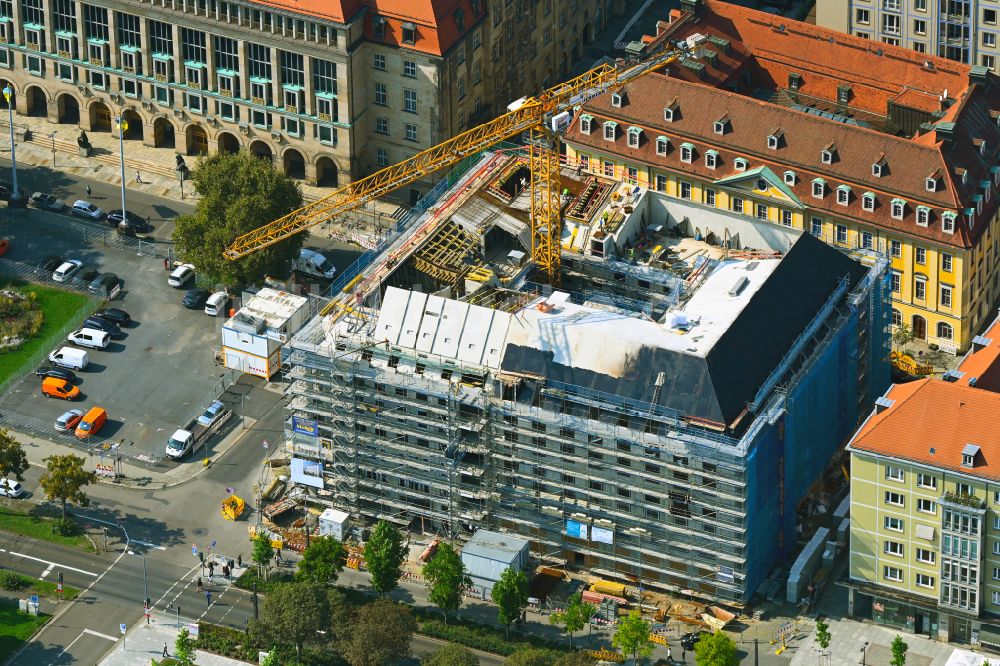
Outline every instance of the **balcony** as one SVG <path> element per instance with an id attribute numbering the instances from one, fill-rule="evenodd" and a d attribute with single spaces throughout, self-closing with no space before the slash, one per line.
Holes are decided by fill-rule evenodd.
<path id="1" fill-rule="evenodd" d="M 960 495 L 956 493 L 946 492 L 943 496 L 943 501 L 949 503 L 977 510 L 985 510 L 985 502 L 974 495 Z"/>

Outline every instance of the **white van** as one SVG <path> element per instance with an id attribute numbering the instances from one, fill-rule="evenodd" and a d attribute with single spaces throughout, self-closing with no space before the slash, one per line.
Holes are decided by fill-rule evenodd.
<path id="1" fill-rule="evenodd" d="M 304 248 L 301 248 L 298 258 L 294 265 L 295 269 L 305 274 L 326 279 L 333 279 L 336 273 L 336 269 L 333 265 L 325 256 L 318 252 Z"/>
<path id="2" fill-rule="evenodd" d="M 86 351 L 70 347 L 63 347 L 49 354 L 48 359 L 51 363 L 59 366 L 76 370 L 83 370 L 89 363 L 89 358 Z"/>
<path id="3" fill-rule="evenodd" d="M 67 337 L 68 341 L 78 345 L 98 349 L 103 349 L 107 347 L 110 342 L 110 334 L 106 332 L 91 328 L 82 328 L 73 332 Z"/>
<path id="4" fill-rule="evenodd" d="M 203 311 L 210 316 L 218 316 L 220 313 L 225 314 L 230 301 L 228 293 L 220 291 L 212 294 L 207 300 Z"/>

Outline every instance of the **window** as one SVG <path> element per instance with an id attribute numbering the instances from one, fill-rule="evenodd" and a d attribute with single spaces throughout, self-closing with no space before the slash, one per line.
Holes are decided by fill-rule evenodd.
<path id="1" fill-rule="evenodd" d="M 918 498 L 916 507 L 918 511 L 931 514 L 936 514 L 936 506 L 935 502 L 929 499 L 922 498 Z"/>
<path id="2" fill-rule="evenodd" d="M 817 237 L 821 237 L 823 233 L 823 224 L 820 218 L 813 217 L 811 220 L 811 225 L 810 230 L 811 234 Z"/>
<path id="3" fill-rule="evenodd" d="M 950 234 L 954 233 L 955 227 L 955 220 L 956 216 L 955 213 L 950 212 L 942 213 L 942 230 L 946 233 Z"/>
<path id="4" fill-rule="evenodd" d="M 901 277 L 900 273 L 896 272 L 891 272 L 891 288 L 892 292 L 897 294 L 901 292 Z"/>
<path id="5" fill-rule="evenodd" d="M 384 83 L 375 83 L 375 104 L 382 106 L 387 106 L 387 85 Z"/>
<path id="6" fill-rule="evenodd" d="M 185 28 L 181 28 L 182 56 L 184 60 L 203 64 L 207 62 L 205 34 L 204 32 Z M 271 66 L 268 61 L 268 68 Z"/>
<path id="7" fill-rule="evenodd" d="M 664 120 L 668 122 L 673 122 L 675 115 L 675 107 L 671 106 L 672 107 L 664 107 Z"/>
<path id="8" fill-rule="evenodd" d="M 832 149 L 826 149 L 821 152 L 821 162 L 824 164 L 832 164 L 833 160 L 834 152 Z"/>
<path id="9" fill-rule="evenodd" d="M 729 118 L 724 117 L 714 122 L 713 127 L 714 133 L 721 135 L 725 134 L 728 128 L 729 122 Z"/>
<path id="10" fill-rule="evenodd" d="M 848 240 L 848 230 L 846 225 L 841 224 L 837 224 L 835 233 L 836 233 L 835 239 L 837 243 L 842 244 L 847 244 Z"/>
<path id="11" fill-rule="evenodd" d="M 682 162 L 689 163 L 693 162 L 693 157 L 694 149 L 691 144 L 682 144 L 680 151 L 680 158 Z"/>
<path id="12" fill-rule="evenodd" d="M 376 118 L 376 123 L 375 132 L 382 134 L 389 134 L 389 122 L 387 118 L 381 118 Z"/>
<path id="13" fill-rule="evenodd" d="M 873 177 L 882 177 L 885 164 L 884 160 L 880 160 L 880 161 L 873 163 L 871 168 Z"/>
<path id="14" fill-rule="evenodd" d="M 414 90 L 404 89 L 404 106 L 403 111 L 411 113 L 417 113 L 417 92 Z"/>
<path id="15" fill-rule="evenodd" d="M 75 34 L 77 32 L 76 11 L 76 4 L 70 0 L 56 0 L 52 3 L 54 19 L 54 27 L 56 31 L 66 32 Z"/>
<path id="16" fill-rule="evenodd" d="M 386 59 L 384 54 L 379 53 L 375 53 L 373 56 L 373 68 L 377 70 L 384 71 L 386 70 Z"/>
<path id="17" fill-rule="evenodd" d="M 90 40 L 99 40 L 103 42 L 107 42 L 109 38 L 108 28 L 109 22 L 107 11 L 105 8 L 82 3 L 84 20 L 85 37 Z"/>
<path id="18" fill-rule="evenodd" d="M 901 241 L 897 240 L 890 240 L 890 253 L 893 258 L 901 258 Z"/>
<path id="19" fill-rule="evenodd" d="M 922 265 L 926 264 L 926 248 L 918 247 L 915 250 L 915 264 Z"/>
<path id="20" fill-rule="evenodd" d="M 904 217 L 905 209 L 905 202 L 898 199 L 894 199 L 891 204 L 891 214 L 893 218 L 897 219 L 901 219 Z"/>
<path id="21" fill-rule="evenodd" d="M 902 315 L 900 311 L 892 307 L 891 316 L 892 326 L 897 328 L 902 325 Z M 894 291 L 898 291 L 898 288 Z"/>
<path id="22" fill-rule="evenodd" d="M 875 207 L 875 203 L 876 199 L 874 194 L 870 192 L 866 192 L 866 193 L 862 195 L 862 208 L 866 211 L 873 211 Z"/>
<path id="23" fill-rule="evenodd" d="M 781 210 L 781 223 L 787 227 L 791 227 L 793 218 L 791 211 L 785 210 Z"/>
<path id="24" fill-rule="evenodd" d="M 952 272 L 953 258 L 951 254 L 945 253 L 940 253 L 941 266 L 941 270 L 945 272 Z"/>
<path id="25" fill-rule="evenodd" d="M 27 68 L 30 73 L 39 76 L 43 76 L 45 69 L 45 62 L 41 57 L 30 55 L 27 58 Z"/>
<path id="26" fill-rule="evenodd" d="M 616 133 L 617 123 L 611 122 L 604 122 L 604 139 L 608 141 L 614 141 L 616 138 Z"/>
<path id="27" fill-rule="evenodd" d="M 926 227 L 929 225 L 930 217 L 930 212 L 929 208 L 922 206 L 918 206 L 916 212 L 916 222 L 918 226 Z"/>
<path id="28" fill-rule="evenodd" d="M 816 198 L 823 198 L 825 194 L 825 182 L 821 179 L 817 179 L 812 182 L 812 196 Z"/>
<path id="29" fill-rule="evenodd" d="M 914 298 L 918 300 L 926 300 L 926 284 L 925 280 L 921 279 L 917 279 L 914 284 Z"/>
<path id="30" fill-rule="evenodd" d="M 860 247 L 866 249 L 873 249 L 873 236 L 871 232 L 861 232 L 860 237 Z"/>
<path id="31" fill-rule="evenodd" d="M 884 527 L 886 530 L 902 532 L 904 528 L 904 524 L 903 519 L 897 517 L 885 516 L 884 519 Z"/>
<path id="32" fill-rule="evenodd" d="M 734 167 L 736 170 L 741 172 L 746 170 L 748 167 L 748 163 L 746 159 L 742 158 L 735 158 L 734 161 Z"/>
<path id="33" fill-rule="evenodd" d="M 716 204 L 716 192 L 711 189 L 705 189 L 704 194 L 705 204 L 714 207 Z"/>
<path id="34" fill-rule="evenodd" d="M 857 9 L 855 13 L 855 23 L 863 25 L 870 25 L 870 11 L 867 9 Z"/>
<path id="35" fill-rule="evenodd" d="M 405 44 L 415 44 L 416 28 L 412 23 L 402 23 L 402 42 Z"/>
<path id="36" fill-rule="evenodd" d="M 901 543 L 888 540 L 884 542 L 884 547 L 883 552 L 888 555 L 903 556 L 903 544 Z"/>
<path id="37" fill-rule="evenodd" d="M 734 198 L 732 201 L 732 210 L 737 213 L 743 213 L 744 209 L 744 201 L 738 198 Z"/>
<path id="38" fill-rule="evenodd" d="M 403 60 L 403 76 L 411 78 L 416 78 L 416 63 L 413 61 Z"/>
<path id="39" fill-rule="evenodd" d="M 913 22 L 913 29 L 915 34 L 920 35 L 926 35 L 926 20 L 915 19 Z"/>
<path id="40" fill-rule="evenodd" d="M 656 191 L 662 192 L 666 192 L 667 177 L 662 174 L 657 174 L 655 177 L 655 185 Z"/>
<path id="41" fill-rule="evenodd" d="M 900 31 L 901 18 L 897 15 L 889 14 L 882 14 L 882 32 L 891 35 L 898 35 Z"/>
<path id="42" fill-rule="evenodd" d="M 768 208 L 766 205 L 757 203 L 755 206 L 755 215 L 758 220 L 767 221 L 768 219 Z"/>
<path id="43" fill-rule="evenodd" d="M 984 9 L 983 14 L 983 22 L 988 25 L 997 25 L 997 10 L 993 9 Z"/>
<path id="44" fill-rule="evenodd" d="M 287 51 L 280 51 L 280 83 L 284 86 L 296 86 L 300 88 L 304 87 L 305 83 L 304 72 L 304 60 L 303 55 Z"/>
<path id="45" fill-rule="evenodd" d="M 950 308 L 952 305 L 952 287 L 944 285 L 940 285 L 940 303 L 941 307 L 946 307 Z"/>
<path id="46" fill-rule="evenodd" d="M 914 9 L 917 11 L 927 11 L 927 5 L 926 0 L 914 0 Z"/>
<path id="47" fill-rule="evenodd" d="M 937 490 L 937 477 L 924 473 L 919 473 L 917 479 L 917 486 L 919 487 Z"/>
<path id="48" fill-rule="evenodd" d="M 891 581 L 898 582 L 902 581 L 902 571 L 900 568 L 888 566 L 884 566 L 883 571 L 883 575 L 884 579 Z"/>
<path id="49" fill-rule="evenodd" d="M 996 33 L 983 31 L 982 33 L 982 43 L 984 47 L 996 47 Z"/>
<path id="50" fill-rule="evenodd" d="M 768 135 L 767 140 L 767 145 L 769 149 L 775 149 L 775 150 L 779 148 L 780 140 L 780 136 L 771 134 L 773 135 Z"/>
<path id="51" fill-rule="evenodd" d="M 376 151 L 376 161 L 377 165 L 381 167 L 385 167 L 389 165 L 389 159 L 387 150 L 383 148 L 378 148 Z"/>
<path id="52" fill-rule="evenodd" d="M 118 30 L 119 46 L 124 46 L 137 49 L 141 47 L 140 36 L 140 18 L 137 16 L 120 12 L 115 12 L 116 19 Z"/>
<path id="53" fill-rule="evenodd" d="M 190 94 L 185 94 L 185 106 L 191 111 L 195 113 L 202 113 L 204 101 L 200 95 Z"/>
<path id="54" fill-rule="evenodd" d="M 405 138 L 406 140 L 415 142 L 418 141 L 417 126 L 416 124 L 406 123 L 405 126 Z"/>
<path id="55" fill-rule="evenodd" d="M 785 171 L 783 175 L 783 179 L 786 184 L 791 185 L 796 185 L 796 175 L 794 171 Z"/>
<path id="56" fill-rule="evenodd" d="M 656 139 L 656 154 L 661 156 L 666 155 L 667 151 L 668 143 L 669 143 L 667 138 L 661 136 Z"/>
<path id="57" fill-rule="evenodd" d="M 891 505 L 901 507 L 904 505 L 904 498 L 902 494 L 897 492 L 889 491 L 885 491 L 884 498 L 885 503 Z"/>
<path id="58" fill-rule="evenodd" d="M 634 127 L 630 127 L 627 133 L 627 143 L 630 148 L 638 148 L 639 146 L 641 134 L 641 129 Z"/>
<path id="59" fill-rule="evenodd" d="M 705 163 L 706 167 L 714 169 L 718 166 L 718 152 L 711 150 L 705 152 Z"/>
<path id="60" fill-rule="evenodd" d="M 638 184 L 638 169 L 635 167 L 626 167 L 627 179 L 630 183 L 634 184 Z"/>
<path id="61" fill-rule="evenodd" d="M 941 339 L 948 340 L 954 340 L 953 327 L 945 322 L 939 322 L 937 326 L 937 337 Z"/>
<path id="62" fill-rule="evenodd" d="M 916 585 L 920 587 L 930 588 L 934 588 L 934 578 L 929 575 L 921 573 L 916 573 L 915 576 Z"/>
<path id="63" fill-rule="evenodd" d="M 692 188 L 691 183 L 681 181 L 679 184 L 679 194 L 680 198 L 687 199 L 691 199 L 692 195 Z"/>
<path id="64" fill-rule="evenodd" d="M 885 468 L 885 478 L 892 481 L 903 482 L 905 478 L 903 468 L 890 465 L 887 465 Z"/>

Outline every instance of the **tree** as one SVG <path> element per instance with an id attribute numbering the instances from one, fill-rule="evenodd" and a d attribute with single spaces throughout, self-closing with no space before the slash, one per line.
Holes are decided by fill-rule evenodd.
<path id="1" fill-rule="evenodd" d="M 265 276 L 286 277 L 304 242 L 305 234 L 300 233 L 232 262 L 223 256 L 224 249 L 237 237 L 267 224 L 301 207 L 303 193 L 296 182 L 273 167 L 270 161 L 261 159 L 246 151 L 230 154 L 221 151 L 199 161 L 191 174 L 195 189 L 201 197 L 193 213 L 177 218 L 173 237 L 179 255 L 213 280 L 229 285 L 261 283 Z"/>
<path id="2" fill-rule="evenodd" d="M 901 324 L 892 332 L 891 339 L 894 346 L 899 350 L 905 352 L 907 345 L 915 339 L 914 334 L 911 328 L 905 324 Z"/>
<path id="3" fill-rule="evenodd" d="M 509 632 L 510 624 L 518 619 L 528 604 L 528 581 L 524 572 L 508 567 L 501 575 L 500 579 L 494 584 L 491 594 L 492 600 L 498 605 L 498 622 L 505 627 L 509 639 Z"/>
<path id="4" fill-rule="evenodd" d="M 330 611 L 326 591 L 317 586 L 306 583 L 294 582 L 274 585 L 264 598 L 260 621 L 256 629 L 269 641 L 279 644 L 290 644 L 295 647 L 297 659 L 301 659 L 301 652 L 304 644 L 322 642 L 330 623 Z"/>
<path id="5" fill-rule="evenodd" d="M 829 647 L 831 636 L 829 629 L 829 625 L 821 620 L 817 620 L 816 625 L 816 639 L 821 648 L 825 650 Z"/>
<path id="6" fill-rule="evenodd" d="M 449 612 L 458 609 L 462 602 L 462 590 L 472 584 L 464 565 L 459 556 L 449 543 L 441 543 L 431 558 L 424 566 L 422 572 L 424 578 L 428 581 L 430 590 L 429 599 L 442 610 L 446 625 Z"/>
<path id="7" fill-rule="evenodd" d="M 612 640 L 612 645 L 621 650 L 623 654 L 632 655 L 636 662 L 639 656 L 647 657 L 652 652 L 654 645 L 650 638 L 651 630 L 651 625 L 642 618 L 639 610 L 634 610 L 620 620 Z"/>
<path id="8" fill-rule="evenodd" d="M 550 616 L 550 624 L 563 626 L 569 637 L 571 650 L 572 649 L 574 633 L 584 628 L 593 616 L 597 610 L 595 606 L 582 601 L 582 593 L 578 592 L 570 597 L 564 611 L 556 612 Z"/>
<path id="9" fill-rule="evenodd" d="M 85 507 L 89 504 L 89 500 L 82 488 L 96 481 L 96 473 L 84 470 L 85 458 L 71 454 L 45 457 L 47 470 L 40 479 L 40 484 L 49 500 L 57 500 L 61 501 L 62 517 L 64 522 L 66 518 L 66 505 L 68 501 Z"/>
<path id="10" fill-rule="evenodd" d="M 174 647 L 174 658 L 183 666 L 190 666 L 195 664 L 195 642 L 191 637 L 188 629 L 184 627 L 177 636 Z"/>
<path id="11" fill-rule="evenodd" d="M 517 650 L 506 658 L 504 662 L 504 666 L 552 666 L 560 655 L 556 651 L 543 648 L 522 648 Z"/>
<path id="12" fill-rule="evenodd" d="M 572 651 L 574 652 L 564 653 L 554 661 L 552 666 L 594 666 L 596 660 L 585 652 L 579 651 Z"/>
<path id="13" fill-rule="evenodd" d="M 702 636 L 695 645 L 695 661 L 698 666 L 738 666 L 739 662 L 735 642 L 725 633 L 718 631 L 712 634 Z"/>
<path id="14" fill-rule="evenodd" d="M 2 476 L 2 483 L 7 486 L 7 476 L 14 475 L 17 481 L 23 481 L 23 473 L 28 469 L 29 465 L 26 455 L 20 443 L 5 429 L 0 429 L 0 476 Z"/>
<path id="15" fill-rule="evenodd" d="M 321 585 L 326 585 L 336 581 L 346 562 L 346 551 L 341 542 L 331 537 L 321 537 L 312 539 L 309 547 L 305 549 L 296 574 L 296 579 Z"/>
<path id="16" fill-rule="evenodd" d="M 260 570 L 266 571 L 267 566 L 273 557 L 273 549 L 270 542 L 270 536 L 266 533 L 262 531 L 256 534 L 253 539 L 252 558 L 255 564 L 257 564 Z"/>
<path id="17" fill-rule="evenodd" d="M 421 666 L 479 666 L 479 660 L 467 647 L 454 643 L 447 643 L 432 654 L 425 656 L 421 661 Z"/>
<path id="18" fill-rule="evenodd" d="M 379 594 L 384 595 L 395 589 L 402 574 L 402 565 L 406 558 L 407 552 L 406 546 L 402 542 L 402 536 L 398 529 L 391 523 L 381 519 L 373 529 L 369 539 L 365 545 L 364 551 L 365 565 L 371 575 L 372 588 Z"/>
<path id="19" fill-rule="evenodd" d="M 351 666 L 379 666 L 396 663 L 409 656 L 411 639 L 417 628 L 416 622 L 408 608 L 389 599 L 381 597 L 359 609 L 352 624 L 348 640 L 342 645 L 341 652 Z"/>
<path id="20" fill-rule="evenodd" d="M 890 666 L 905 666 L 906 662 L 906 654 L 908 650 L 908 645 L 898 634 L 890 645 L 892 657 L 890 661 Z"/>

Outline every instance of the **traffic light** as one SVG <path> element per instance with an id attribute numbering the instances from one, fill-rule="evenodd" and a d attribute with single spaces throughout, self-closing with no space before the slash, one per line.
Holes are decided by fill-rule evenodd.
<path id="1" fill-rule="evenodd" d="M 199 558 L 201 563 L 204 564 L 205 559 L 203 551 L 199 551 L 198 554 Z"/>

